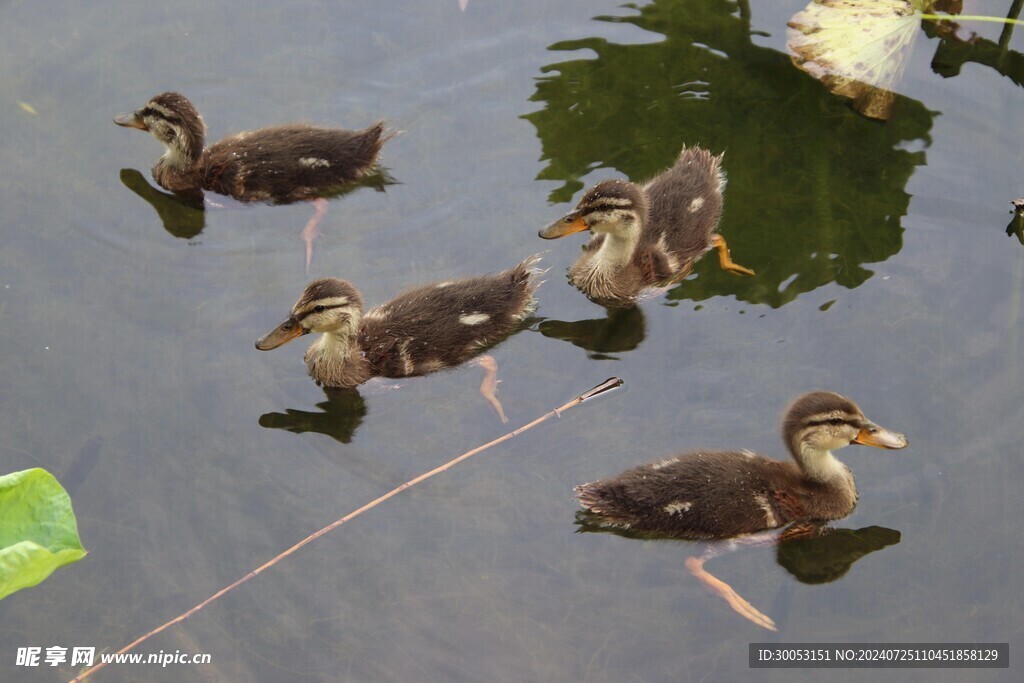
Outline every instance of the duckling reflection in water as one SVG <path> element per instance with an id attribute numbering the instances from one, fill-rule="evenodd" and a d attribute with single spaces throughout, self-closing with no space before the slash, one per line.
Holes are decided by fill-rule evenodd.
<path id="1" fill-rule="evenodd" d="M 699 147 L 684 147 L 674 166 L 642 185 L 622 180 L 603 181 L 585 193 L 574 210 L 541 230 L 539 237 L 553 239 L 585 230 L 593 233 L 581 256 L 569 270 L 569 281 L 595 302 L 608 306 L 629 306 L 678 282 L 689 274 L 695 262 L 711 249 L 718 249 L 721 268 L 736 274 L 754 275 L 754 271 L 732 262 L 725 239 L 716 232 L 721 215 L 725 177 L 720 167 L 722 159 Z"/>
<path id="2" fill-rule="evenodd" d="M 615 355 L 636 349 L 644 341 L 646 326 L 644 315 L 640 307 L 605 308 L 606 317 L 599 319 L 588 319 L 575 321 L 543 320 L 537 328 L 544 336 L 563 340 L 588 351 L 588 358 L 603 360 L 619 358 Z"/>
<path id="3" fill-rule="evenodd" d="M 908 444 L 906 437 L 870 422 L 854 402 L 834 392 L 812 392 L 799 397 L 787 409 L 783 423 L 783 437 L 794 461 L 777 461 L 746 451 L 698 451 L 635 467 L 617 476 L 575 487 L 577 500 L 596 524 L 642 533 L 692 539 L 737 539 L 743 542 L 778 542 L 779 534 L 769 532 L 780 529 L 789 538 L 832 520 L 842 519 L 853 511 L 859 498 L 851 471 L 831 454 L 833 450 L 855 443 L 889 449 L 902 449 Z M 773 621 L 744 600 L 733 589 L 704 570 L 704 563 L 722 551 L 714 548 L 705 555 L 687 558 L 686 567 L 711 590 L 726 600 L 735 611 L 766 629 L 776 630 Z"/>
<path id="4" fill-rule="evenodd" d="M 518 330 L 535 308 L 539 256 L 533 256 L 512 268 L 499 273 L 431 284 L 406 291 L 391 301 L 363 313 L 363 297 L 349 282 L 335 278 L 323 278 L 310 282 L 284 322 L 255 343 L 258 350 L 271 350 L 297 337 L 312 332 L 322 334 L 304 354 L 309 373 L 318 384 L 331 388 L 352 388 L 376 377 L 401 378 L 422 375 L 463 364 Z M 495 395 L 497 366 L 493 359 L 485 356 L 476 360 L 487 372 L 480 390 L 502 418 L 507 420 Z"/>
<path id="5" fill-rule="evenodd" d="M 190 240 L 198 236 L 205 227 L 205 208 L 201 197 L 185 197 L 164 192 L 154 188 L 138 170 L 126 168 L 119 171 L 122 184 L 148 203 L 157 214 L 166 231 L 176 237 Z"/>
<path id="6" fill-rule="evenodd" d="M 158 215 L 166 231 L 175 237 L 189 240 L 198 236 L 205 228 L 205 214 L 206 204 L 203 196 L 186 196 L 161 191 L 152 186 L 139 171 L 129 168 L 121 169 L 120 176 L 122 184 L 150 205 Z M 373 170 L 358 180 L 348 184 L 336 191 L 329 194 L 332 199 L 337 199 L 364 188 L 371 188 L 379 192 L 385 192 L 387 187 L 399 183 L 384 167 L 376 166 Z M 312 243 L 307 241 L 307 269 L 312 259 Z"/>
<path id="7" fill-rule="evenodd" d="M 871 526 L 859 529 L 837 528 L 822 525 L 814 533 L 804 534 L 778 544 L 776 551 L 776 561 L 800 582 L 808 584 L 822 584 L 834 581 L 844 576 L 855 562 L 870 554 L 899 543 L 902 535 L 897 530 L 876 526 Z"/>
<path id="8" fill-rule="evenodd" d="M 367 405 L 357 389 L 324 389 L 326 400 L 316 404 L 317 412 L 298 409 L 287 409 L 283 412 L 271 412 L 261 415 L 258 421 L 259 425 L 264 428 L 285 430 L 297 434 L 312 432 L 323 434 L 345 444 L 351 443 L 355 433 L 367 415 Z"/>
<path id="9" fill-rule="evenodd" d="M 1010 201 L 1014 208 L 1013 212 L 1013 217 L 1005 229 L 1008 236 L 1016 236 L 1021 243 L 1024 244 L 1024 197 L 1020 197 Z"/>
<path id="10" fill-rule="evenodd" d="M 163 189 L 192 198 L 207 190 L 245 202 L 265 202 L 277 204 L 313 199 L 317 211 L 301 234 L 307 246 L 307 272 L 310 264 L 313 240 L 320 234 L 318 225 L 327 207 L 322 198 L 348 183 L 358 180 L 374 166 L 383 143 L 394 135 L 385 132 L 383 121 L 358 131 L 294 123 L 238 133 L 204 148 L 206 129 L 205 122 L 191 102 L 181 93 L 166 92 L 154 97 L 141 109 L 117 115 L 114 120 L 118 125 L 148 131 L 167 148 L 151 170 L 154 178 Z"/>

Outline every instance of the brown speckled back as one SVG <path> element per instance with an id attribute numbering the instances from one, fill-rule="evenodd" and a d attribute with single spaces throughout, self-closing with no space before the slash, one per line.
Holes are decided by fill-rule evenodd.
<path id="1" fill-rule="evenodd" d="M 503 272 L 428 285 L 407 291 L 383 305 L 370 310 L 364 316 L 358 343 L 374 374 L 389 377 L 413 376 L 460 364 L 515 331 L 534 306 L 533 293 L 536 287 L 531 271 L 533 259 Z"/>
<path id="2" fill-rule="evenodd" d="M 233 135 L 210 146 L 204 151 L 200 164 L 200 178 L 203 189 L 231 196 L 241 201 L 263 201 L 283 203 L 314 198 L 335 187 L 358 179 L 373 166 L 385 139 L 383 123 L 359 131 L 319 127 L 308 124 L 290 124 Z"/>
<path id="3" fill-rule="evenodd" d="M 722 210 L 725 179 L 720 167 L 721 158 L 700 147 L 689 147 L 682 150 L 676 163 L 669 169 L 648 183 L 644 188 L 649 205 L 649 229 L 644 233 L 640 249 L 653 248 L 663 236 L 669 251 L 684 264 L 699 259 L 711 246 L 711 239 L 718 225 Z"/>
<path id="4" fill-rule="evenodd" d="M 795 463 L 776 461 L 749 453 L 710 451 L 691 453 L 636 467 L 617 476 L 577 487 L 577 496 L 581 504 L 610 524 L 636 530 L 686 538 L 723 538 L 775 528 L 803 519 L 829 520 L 842 518 L 852 512 L 857 500 L 852 475 L 844 482 L 820 483 L 807 480 Z"/>

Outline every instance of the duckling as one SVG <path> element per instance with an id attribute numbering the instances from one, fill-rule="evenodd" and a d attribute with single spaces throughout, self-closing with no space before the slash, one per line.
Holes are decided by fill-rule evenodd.
<path id="1" fill-rule="evenodd" d="M 737 274 L 755 275 L 753 271 L 732 261 L 724 238 L 715 232 L 720 219 L 725 178 L 721 168 L 722 155 L 715 156 L 703 148 L 683 146 L 675 165 L 641 186 L 625 180 L 602 181 L 585 193 L 573 211 L 539 231 L 540 238 L 552 239 L 589 229 L 593 234 L 582 255 L 569 270 L 569 281 L 595 302 L 610 306 L 631 306 L 640 298 L 677 282 L 687 275 L 695 262 L 711 249 L 718 249 L 721 268 Z"/>
<path id="2" fill-rule="evenodd" d="M 612 478 L 576 486 L 576 496 L 583 507 L 609 526 L 685 538 L 720 539 L 782 527 L 797 522 L 838 520 L 852 513 L 859 498 L 851 471 L 832 455 L 832 450 L 854 443 L 890 449 L 902 449 L 909 443 L 904 435 L 884 429 L 868 420 L 854 402 L 836 393 L 819 391 L 802 395 L 789 406 L 783 422 L 783 435 L 794 462 L 777 461 L 746 451 L 699 451 L 636 467 Z"/>
<path id="3" fill-rule="evenodd" d="M 260 201 L 278 204 L 317 198 L 337 187 L 358 179 L 372 167 L 384 142 L 392 136 L 385 135 L 383 121 L 359 131 L 314 126 L 307 123 L 295 123 L 238 133 L 204 148 L 206 129 L 204 120 L 190 101 L 180 93 L 166 92 L 154 97 L 142 109 L 117 115 L 114 120 L 118 125 L 148 131 L 166 147 L 166 153 L 153 165 L 152 174 L 158 185 L 170 191 L 209 190 L 245 202 Z"/>
<path id="4" fill-rule="evenodd" d="M 697 451 L 633 468 L 613 478 L 576 486 L 576 497 L 585 510 L 578 513 L 608 527 L 664 536 L 697 539 L 730 539 L 726 544 L 708 547 L 702 554 L 686 558 L 685 565 L 689 572 L 715 594 L 725 600 L 734 611 L 760 627 L 776 632 L 775 622 L 737 593 L 733 588 L 704 569 L 705 562 L 735 548 L 738 542 L 759 544 L 772 543 L 820 531 L 822 523 L 848 516 L 856 506 L 858 496 L 851 472 L 830 451 L 854 443 L 901 450 L 909 443 L 904 435 L 884 429 L 869 421 L 854 402 L 836 393 L 818 391 L 799 396 L 786 411 L 782 434 L 795 462 L 776 461 L 747 451 Z M 785 528 L 780 534 L 771 530 Z"/>
<path id="5" fill-rule="evenodd" d="M 538 257 L 534 256 L 507 270 L 493 274 L 431 284 L 406 291 L 390 301 L 363 313 L 363 297 L 351 284 L 338 278 L 321 278 L 310 283 L 292 308 L 289 318 L 255 343 L 258 350 L 270 350 L 311 331 L 322 336 L 310 346 L 305 355 L 309 373 L 317 384 L 330 388 L 351 388 L 377 377 L 401 378 L 421 375 L 462 364 L 513 333 L 534 309 Z M 493 380 L 485 379 L 485 387 L 495 388 Z"/>
<path id="6" fill-rule="evenodd" d="M 238 133 L 204 148 L 206 129 L 204 120 L 190 101 L 180 93 L 166 92 L 154 97 L 141 109 L 116 115 L 114 121 L 117 125 L 149 131 L 167 150 L 152 168 L 152 176 L 160 186 L 171 192 L 192 196 L 206 190 L 231 197 L 242 202 L 263 202 L 281 204 L 314 199 L 317 213 L 302 232 L 307 245 L 307 272 L 311 256 L 313 239 L 319 235 L 317 225 L 327 206 L 321 198 L 348 183 L 358 180 L 373 167 L 383 144 L 394 135 L 385 133 L 383 121 L 359 131 L 315 126 L 307 123 L 295 123 Z"/>

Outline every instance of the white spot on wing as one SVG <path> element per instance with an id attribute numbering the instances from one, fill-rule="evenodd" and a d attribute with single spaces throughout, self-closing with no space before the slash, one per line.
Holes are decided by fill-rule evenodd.
<path id="1" fill-rule="evenodd" d="M 443 364 L 441 360 L 434 358 L 423 361 L 420 365 L 419 372 L 424 374 L 426 373 L 433 372 L 442 368 Z"/>
<path id="2" fill-rule="evenodd" d="M 324 159 L 313 157 L 303 157 L 298 160 L 300 165 L 311 168 L 326 168 L 330 167 L 330 162 Z"/>
<path id="3" fill-rule="evenodd" d="M 631 529 L 631 524 L 627 522 L 616 520 L 617 521 L 601 520 L 597 523 L 601 528 L 620 529 Z M 595 510 L 595 512 L 601 513 L 599 511 Z"/>
<path id="4" fill-rule="evenodd" d="M 774 513 L 774 511 L 765 494 L 761 493 L 754 495 L 754 501 L 764 512 L 766 525 L 770 528 L 778 527 L 778 521 Z"/>
<path id="5" fill-rule="evenodd" d="M 661 251 L 667 262 L 669 270 L 674 273 L 679 271 L 680 267 L 680 261 L 669 251 L 665 235 L 663 232 L 655 246 Z"/>
<path id="6" fill-rule="evenodd" d="M 409 347 L 411 339 L 406 338 L 399 345 L 399 358 L 401 359 L 403 366 L 403 371 L 405 375 L 411 375 L 414 370 L 414 365 L 409 353 Z"/>
<path id="7" fill-rule="evenodd" d="M 679 461 L 679 457 L 670 457 L 657 462 L 650 465 L 650 469 L 654 470 L 658 470 L 675 463 Z"/>
<path id="8" fill-rule="evenodd" d="M 472 326 L 484 323 L 490 319 L 490 315 L 480 312 L 474 312 L 474 313 L 462 315 L 458 318 L 460 322 L 468 326 Z"/>
<path id="9" fill-rule="evenodd" d="M 664 512 L 671 515 L 683 513 L 689 511 L 693 504 L 691 501 L 677 501 L 667 505 L 663 508 Z"/>
<path id="10" fill-rule="evenodd" d="M 703 197 L 695 197 L 691 202 L 689 206 L 689 212 L 695 212 L 699 210 L 703 205 L 705 201 Z"/>

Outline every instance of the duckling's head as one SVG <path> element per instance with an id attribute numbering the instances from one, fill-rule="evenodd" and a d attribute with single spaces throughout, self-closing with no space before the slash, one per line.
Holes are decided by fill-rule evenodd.
<path id="1" fill-rule="evenodd" d="M 574 210 L 558 220 L 539 231 L 539 237 L 546 239 L 553 239 L 584 230 L 600 233 L 624 234 L 639 233 L 647 214 L 647 202 L 641 188 L 632 182 L 621 180 L 608 180 L 600 183 L 585 193 Z"/>
<path id="2" fill-rule="evenodd" d="M 321 278 L 310 283 L 292 309 L 289 317 L 272 331 L 256 342 L 256 348 L 260 350 L 270 350 L 278 347 L 297 337 L 310 333 L 323 333 L 346 344 L 357 332 L 361 322 L 363 306 L 362 296 L 349 282 L 336 278 Z"/>
<path id="3" fill-rule="evenodd" d="M 796 399 L 787 410 L 784 418 L 783 429 L 784 438 L 794 458 L 811 478 L 826 479 L 837 464 L 830 451 L 852 444 L 860 444 L 889 449 L 902 449 L 909 443 L 904 435 L 881 427 L 867 419 L 854 402 L 837 393 L 817 391 L 806 394 Z"/>
<path id="4" fill-rule="evenodd" d="M 117 124 L 150 132 L 155 138 L 166 146 L 165 160 L 172 165 L 182 168 L 190 167 L 200 156 L 205 140 L 206 126 L 200 114 L 186 97 L 176 92 L 168 92 L 155 96 L 142 109 L 117 115 L 113 120 Z"/>

